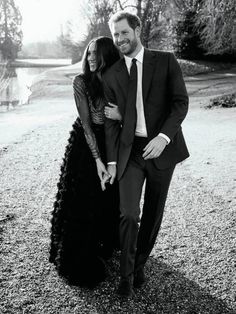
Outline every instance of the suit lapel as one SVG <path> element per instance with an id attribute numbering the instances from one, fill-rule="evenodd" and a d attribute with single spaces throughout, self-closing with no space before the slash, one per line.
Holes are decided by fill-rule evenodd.
<path id="1" fill-rule="evenodd" d="M 124 58 L 123 57 L 117 65 L 116 70 L 117 75 L 116 76 L 118 83 L 123 92 L 125 99 L 126 99 L 128 91 L 128 87 L 129 77 L 128 71 L 126 66 Z"/>
<path id="2" fill-rule="evenodd" d="M 153 52 L 146 49 L 144 51 L 143 70 L 142 86 L 143 90 L 143 98 L 144 104 L 148 93 L 149 89 L 151 85 L 151 82 L 153 74 L 155 69 L 156 63 L 156 54 Z"/>
<path id="3" fill-rule="evenodd" d="M 151 81 L 155 70 L 157 60 L 157 53 L 146 49 L 144 50 L 143 71 L 142 87 L 143 89 L 143 98 L 144 104 L 148 93 L 149 89 L 151 85 Z M 129 76 L 127 68 L 125 63 L 125 59 L 123 58 L 117 63 L 116 68 L 116 74 L 117 81 L 123 93 L 125 100 L 127 99 L 128 89 Z"/>

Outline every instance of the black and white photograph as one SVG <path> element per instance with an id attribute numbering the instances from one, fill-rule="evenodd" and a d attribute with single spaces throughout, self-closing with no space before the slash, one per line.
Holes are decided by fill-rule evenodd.
<path id="1" fill-rule="evenodd" d="M 236 314 L 236 4 L 234 0 L 0 0 L 0 314 Z"/>

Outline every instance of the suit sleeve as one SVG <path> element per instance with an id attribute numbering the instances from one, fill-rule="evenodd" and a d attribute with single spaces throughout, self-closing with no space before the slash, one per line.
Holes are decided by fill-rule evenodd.
<path id="1" fill-rule="evenodd" d="M 165 134 L 172 140 L 179 129 L 188 111 L 188 96 L 183 77 L 181 69 L 173 53 L 169 53 L 168 72 L 168 89 L 170 109 L 169 114 L 162 127 L 160 132 Z"/>
<path id="2" fill-rule="evenodd" d="M 105 119 L 105 124 L 104 122 L 105 130 L 106 149 L 107 155 L 107 162 L 117 162 L 118 156 L 119 138 L 121 126 L 119 121 L 106 118 Z M 115 94 L 108 82 L 108 79 L 105 74 L 103 77 L 103 84 L 104 92 L 107 102 L 110 102 L 116 104 L 116 99 Z"/>

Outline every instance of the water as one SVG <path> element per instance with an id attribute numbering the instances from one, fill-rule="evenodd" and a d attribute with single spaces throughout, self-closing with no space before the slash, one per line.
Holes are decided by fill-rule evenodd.
<path id="1" fill-rule="evenodd" d="M 28 99 L 31 93 L 30 88 L 33 80 L 36 76 L 44 71 L 56 66 L 70 64 L 70 60 L 60 59 L 39 59 L 33 60 L 28 59 L 23 61 L 28 63 L 30 67 L 20 67 L 7 69 L 2 67 L 2 71 L 0 67 L 0 112 L 6 112 L 13 109 L 17 106 L 23 105 L 28 103 Z"/>
<path id="2" fill-rule="evenodd" d="M 17 61 L 26 62 L 30 64 L 40 65 L 41 64 L 55 66 L 63 65 L 62 66 L 71 64 L 71 59 L 24 59 L 20 60 L 20 59 Z"/>

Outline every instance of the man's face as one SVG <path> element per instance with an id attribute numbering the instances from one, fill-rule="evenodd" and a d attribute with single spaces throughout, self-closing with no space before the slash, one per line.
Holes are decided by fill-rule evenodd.
<path id="1" fill-rule="evenodd" d="M 138 26 L 134 31 L 129 25 L 127 19 L 123 19 L 118 22 L 113 23 L 111 27 L 112 37 L 113 35 L 113 40 L 115 44 L 122 54 L 129 56 L 133 54 L 136 50 L 140 42 L 140 29 Z"/>

